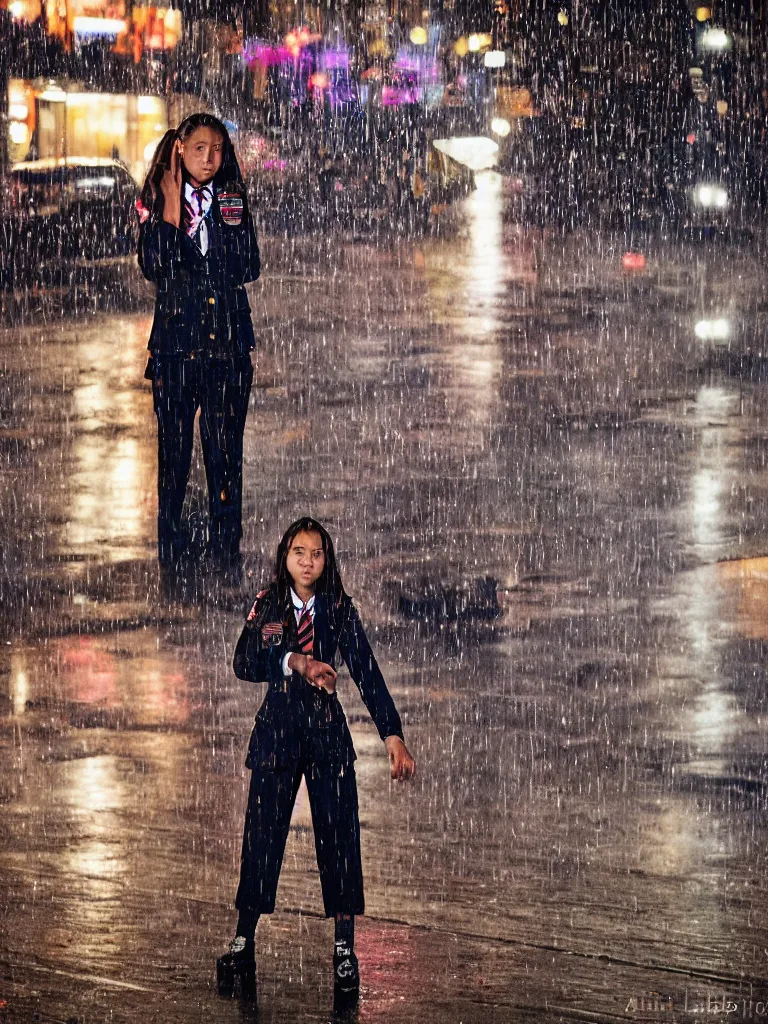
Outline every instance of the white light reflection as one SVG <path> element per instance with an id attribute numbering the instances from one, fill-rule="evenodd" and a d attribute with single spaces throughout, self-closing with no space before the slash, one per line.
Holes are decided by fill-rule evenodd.
<path id="1" fill-rule="evenodd" d="M 13 653 L 11 660 L 11 702 L 14 716 L 18 717 L 24 714 L 29 697 L 29 679 L 25 663 L 19 654 Z"/>
<path id="2" fill-rule="evenodd" d="M 505 279 L 505 264 L 503 248 L 502 191 L 502 177 L 494 172 L 487 172 L 476 176 L 477 188 L 465 203 L 471 247 L 467 269 L 468 285 L 467 301 L 481 315 L 477 325 L 481 333 L 492 331 L 499 326 L 497 303 L 503 298 Z"/>
<path id="3" fill-rule="evenodd" d="M 470 247 L 467 256 L 464 279 L 465 304 L 468 314 L 462 325 L 462 335 L 451 354 L 463 400 L 469 399 L 469 406 L 475 410 L 471 415 L 485 419 L 497 396 L 501 373 L 501 359 L 496 334 L 502 324 L 500 313 L 504 297 L 506 272 L 503 246 L 502 183 L 500 175 L 494 172 L 487 172 L 476 176 L 477 189 L 464 203 Z M 468 344 L 467 336 L 475 340 Z"/>
<path id="4" fill-rule="evenodd" d="M 738 396 L 720 387 L 701 387 L 696 398 L 692 417 L 694 425 L 701 431 L 701 441 L 692 483 L 691 526 L 696 547 L 703 548 L 721 545 L 724 540 L 724 526 L 721 499 L 724 491 L 730 484 L 730 478 L 733 472 L 728 444 L 729 420 L 738 407 Z M 715 558 L 723 553 L 718 551 Z"/>
<path id="5" fill-rule="evenodd" d="M 123 557 L 131 552 L 124 550 L 127 543 L 138 541 L 149 532 L 147 514 L 140 497 L 148 490 L 147 467 L 142 464 L 140 445 L 135 438 L 125 437 L 113 442 L 104 438 L 84 435 L 75 443 L 74 453 L 79 465 L 73 477 L 74 494 L 71 502 L 67 535 L 70 546 L 81 548 L 98 543 L 119 544 Z"/>
<path id="6" fill-rule="evenodd" d="M 69 807 L 75 817 L 85 823 L 85 828 L 79 827 L 82 838 L 63 851 L 67 867 L 74 873 L 92 880 L 91 892 L 93 897 L 104 895 L 97 883 L 111 880 L 126 872 L 125 853 L 120 843 L 114 841 L 116 822 L 115 814 L 124 806 L 124 785 L 116 770 L 116 758 L 108 756 L 94 756 L 77 759 L 68 763 L 64 771 L 64 789 L 59 795 L 60 802 Z"/>
<path id="7" fill-rule="evenodd" d="M 716 560 L 725 554 L 728 535 L 723 500 L 730 492 L 731 479 L 735 471 L 732 441 L 740 432 L 734 415 L 738 409 L 738 395 L 723 387 L 701 387 L 697 395 L 692 417 L 701 437 L 691 484 L 690 517 L 689 525 L 696 553 L 705 564 L 690 574 L 681 605 L 689 640 L 691 674 L 703 685 L 695 699 L 689 725 L 691 739 L 706 759 L 708 772 L 724 770 L 724 764 L 710 759 L 719 757 L 735 737 L 738 717 L 735 699 L 722 680 L 720 653 L 725 595 Z"/>
<path id="8" fill-rule="evenodd" d="M 100 555 L 110 560 L 141 557 L 153 542 L 154 475 L 152 450 L 144 439 L 144 416 L 147 398 L 135 389 L 136 369 L 141 363 L 145 341 L 144 322 L 114 320 L 107 331 L 102 323 L 78 336 L 77 352 L 79 368 L 72 394 L 71 430 L 74 438 L 71 450 L 74 462 L 67 478 L 67 522 L 63 532 L 64 549 L 82 551 L 98 546 Z"/>

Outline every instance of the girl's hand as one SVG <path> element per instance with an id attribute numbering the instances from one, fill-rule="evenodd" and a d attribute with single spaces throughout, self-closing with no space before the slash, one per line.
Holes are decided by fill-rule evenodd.
<path id="1" fill-rule="evenodd" d="M 172 147 L 170 167 L 166 169 L 160 182 L 160 188 L 164 199 L 163 214 L 163 220 L 179 228 L 181 220 L 181 205 L 182 181 L 180 143 L 176 141 Z"/>
<path id="2" fill-rule="evenodd" d="M 324 689 L 330 694 L 335 693 L 337 675 L 336 671 L 329 665 L 308 656 L 295 653 L 288 658 L 288 667 L 297 672 L 311 685 Z"/>
<path id="3" fill-rule="evenodd" d="M 386 737 L 385 746 L 389 757 L 391 778 L 398 781 L 407 781 L 415 777 L 416 763 L 402 740 L 397 736 Z"/>

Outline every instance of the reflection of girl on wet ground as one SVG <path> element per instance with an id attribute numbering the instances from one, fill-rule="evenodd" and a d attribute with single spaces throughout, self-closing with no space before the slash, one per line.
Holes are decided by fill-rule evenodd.
<path id="1" fill-rule="evenodd" d="M 276 890 L 293 807 L 302 776 L 307 784 L 326 917 L 335 917 L 334 983 L 337 996 L 356 996 L 359 988 L 358 964 L 354 952 L 354 917 L 364 911 L 354 747 L 336 689 L 338 656 L 346 663 L 387 750 L 392 779 L 407 780 L 414 776 L 415 763 L 404 743 L 400 719 L 363 629 L 358 613 L 342 585 L 330 536 L 315 520 L 304 517 L 291 525 L 279 543 L 272 586 L 258 594 L 236 648 L 233 670 L 240 679 L 269 682 L 269 689 L 256 716 L 246 762 L 252 773 L 246 816 L 236 906 L 239 912 L 235 938 L 228 953 L 217 960 L 217 979 L 221 994 L 231 994 L 238 978 L 245 994 L 255 992 L 254 934 L 260 914 L 274 911 Z"/>
<path id="2" fill-rule="evenodd" d="M 137 205 L 140 221 L 139 262 L 144 276 L 157 285 L 154 321 L 148 345 L 151 355 L 145 376 L 152 380 L 155 413 L 158 421 L 158 549 L 161 564 L 175 564 L 186 553 L 190 539 L 181 518 L 191 461 L 195 415 L 200 409 L 200 434 L 209 494 L 208 551 L 215 561 L 230 565 L 238 559 L 241 531 L 242 461 L 243 434 L 253 373 L 249 353 L 255 344 L 245 283 L 259 278 L 259 252 L 242 175 L 225 125 L 210 114 L 194 114 L 166 133 L 157 148 Z"/>

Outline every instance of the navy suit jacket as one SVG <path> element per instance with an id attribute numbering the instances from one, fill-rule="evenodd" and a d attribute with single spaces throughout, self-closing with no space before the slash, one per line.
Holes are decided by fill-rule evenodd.
<path id="1" fill-rule="evenodd" d="M 234 671 L 239 678 L 255 682 L 268 682 L 270 687 L 256 718 L 246 763 L 250 767 L 285 767 L 306 752 L 311 760 L 350 763 L 356 757 L 339 697 L 312 686 L 294 671 L 286 682 L 282 667 L 283 656 L 292 651 L 298 652 L 296 620 L 292 606 L 280 608 L 275 585 L 257 597 L 237 645 L 234 658 Z M 317 595 L 315 605 L 313 658 L 334 666 L 339 655 L 347 666 L 382 740 L 391 735 L 403 737 L 401 720 L 372 651 L 355 606 L 346 594 L 331 616 L 323 595 Z"/>
<path id="2" fill-rule="evenodd" d="M 260 273 L 260 255 L 254 227 L 242 186 L 215 186 L 211 209 L 206 219 L 209 245 L 205 256 L 185 232 L 153 214 L 140 226 L 138 259 L 143 275 L 157 286 L 154 320 L 148 346 L 153 356 L 186 356 L 204 354 L 219 358 L 234 358 L 247 354 L 255 345 L 249 305 L 244 284 L 257 279 Z M 243 211 L 239 224 L 226 223 L 221 212 L 219 196 L 237 191 L 242 197 Z"/>

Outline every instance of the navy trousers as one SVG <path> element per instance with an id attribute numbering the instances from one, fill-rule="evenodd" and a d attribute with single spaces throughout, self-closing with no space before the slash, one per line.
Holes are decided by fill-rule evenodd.
<path id="1" fill-rule="evenodd" d="M 276 891 L 294 804 L 302 776 L 306 779 L 311 811 L 325 912 L 328 917 L 341 913 L 355 915 L 364 913 L 364 904 L 356 780 L 353 765 L 329 762 L 311 763 L 297 761 L 283 768 L 273 769 L 253 765 L 242 847 L 240 880 L 235 903 L 237 910 L 246 908 L 259 913 L 272 913 L 275 906 Z"/>
<path id="2" fill-rule="evenodd" d="M 209 495 L 209 534 L 212 551 L 227 556 L 237 555 L 241 538 L 243 437 L 253 374 L 250 358 L 246 355 L 232 360 L 205 358 L 159 356 L 154 359 L 152 375 L 154 407 L 158 422 L 158 541 L 160 560 L 167 561 L 179 554 L 186 544 L 186 533 L 182 525 L 182 512 L 193 450 L 195 415 L 200 409 L 200 435 Z"/>

